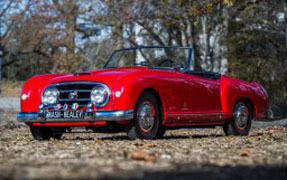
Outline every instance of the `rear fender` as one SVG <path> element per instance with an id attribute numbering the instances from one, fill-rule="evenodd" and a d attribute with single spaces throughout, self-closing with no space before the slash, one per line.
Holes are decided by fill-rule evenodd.
<path id="1" fill-rule="evenodd" d="M 248 83 L 243 81 L 237 80 L 224 80 L 221 84 L 221 95 L 222 109 L 226 115 L 228 120 L 229 119 L 233 117 L 232 116 L 234 106 L 238 100 L 243 99 L 250 101 L 250 104 L 253 105 L 254 111 L 254 118 L 260 117 L 265 115 L 265 113 L 267 110 L 267 97 L 265 93 L 262 90 L 261 86 L 257 83 Z"/>

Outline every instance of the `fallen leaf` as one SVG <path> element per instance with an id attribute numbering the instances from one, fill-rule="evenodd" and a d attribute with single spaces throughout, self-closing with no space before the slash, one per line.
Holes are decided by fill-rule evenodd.
<path id="1" fill-rule="evenodd" d="M 96 144 L 104 142 L 102 141 L 104 140 L 95 139 L 94 142 Z"/>
<path id="2" fill-rule="evenodd" d="M 252 153 L 248 150 L 244 150 L 246 151 L 240 153 L 240 156 L 245 157 L 249 157 L 251 154 Z"/>
<path id="3" fill-rule="evenodd" d="M 136 146 L 142 146 L 144 144 L 140 141 L 137 141 L 133 144 Z"/>
<path id="4" fill-rule="evenodd" d="M 142 151 L 137 151 L 133 153 L 132 158 L 132 159 L 137 160 L 144 160 L 144 159 L 146 155 L 146 153 Z"/>
<path id="5" fill-rule="evenodd" d="M 154 143 L 144 143 L 143 147 L 146 148 L 156 147 L 156 144 Z"/>
<path id="6" fill-rule="evenodd" d="M 134 160 L 140 160 L 144 161 L 151 162 L 155 160 L 155 156 L 154 155 L 150 155 L 142 151 L 137 151 L 133 153 L 132 158 Z"/>
<path id="7" fill-rule="evenodd" d="M 147 157 L 146 155 L 144 160 L 148 162 L 151 162 L 155 161 L 155 156 L 151 155 L 147 155 Z"/>
<path id="8" fill-rule="evenodd" d="M 259 136 L 264 135 L 264 133 L 262 132 L 257 132 L 258 137 Z"/>

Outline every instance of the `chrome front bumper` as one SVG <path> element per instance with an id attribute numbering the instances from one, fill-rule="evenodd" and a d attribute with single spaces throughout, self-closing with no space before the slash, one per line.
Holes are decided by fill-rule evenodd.
<path id="1" fill-rule="evenodd" d="M 33 112 L 29 113 L 23 112 L 18 113 L 18 121 L 23 122 L 29 123 L 30 122 L 49 122 L 68 121 L 116 121 L 129 120 L 133 119 L 134 115 L 134 110 L 99 110 L 95 112 L 86 112 L 86 115 L 84 119 L 67 119 L 63 118 L 57 119 L 49 119 L 45 118 L 44 114 L 41 114 L 37 112 Z"/>

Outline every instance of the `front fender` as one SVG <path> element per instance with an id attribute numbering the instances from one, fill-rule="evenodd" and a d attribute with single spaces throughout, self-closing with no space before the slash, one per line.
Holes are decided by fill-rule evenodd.
<path id="1" fill-rule="evenodd" d="M 167 113 L 167 108 L 166 110 L 167 105 L 166 98 L 170 98 L 170 94 L 172 94 L 173 88 L 170 88 L 170 78 L 164 78 L 160 75 L 156 74 L 150 75 L 144 75 L 142 74 L 136 77 L 127 77 L 123 79 L 120 80 L 116 86 L 121 93 L 122 93 L 121 97 L 118 98 L 114 96 L 114 109 L 135 109 L 136 104 L 138 99 L 140 95 L 143 91 L 153 89 L 151 90 L 156 91 L 156 92 L 160 99 L 162 105 L 163 111 L 163 124 L 167 123 L 166 122 L 167 116 L 166 111 Z M 176 85 L 173 86 L 176 87 Z"/>
<path id="2" fill-rule="evenodd" d="M 47 81 L 47 79 L 54 78 L 52 77 L 60 76 L 60 74 L 49 74 L 51 75 L 47 75 L 35 76 L 28 80 L 24 85 L 22 89 L 21 96 L 21 101 L 20 99 L 21 107 L 21 112 L 38 112 L 38 108 L 41 102 L 41 95 L 45 87 L 49 84 Z M 24 99 L 22 97 L 24 93 L 27 97 L 28 98 Z"/>
<path id="3" fill-rule="evenodd" d="M 119 97 L 114 96 L 114 103 L 113 108 L 116 109 L 134 109 L 139 96 L 147 87 L 150 87 L 150 83 L 148 83 L 148 80 L 143 77 L 138 77 L 140 78 L 127 79 L 123 79 L 118 82 L 118 85 L 115 86 L 114 93 L 118 91 L 122 92 L 121 93 L 121 96 Z"/>

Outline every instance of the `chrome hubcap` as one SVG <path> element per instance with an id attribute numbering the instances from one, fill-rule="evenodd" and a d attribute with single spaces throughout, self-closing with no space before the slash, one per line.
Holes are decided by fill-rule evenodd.
<path id="1" fill-rule="evenodd" d="M 248 110 L 246 106 L 242 103 L 239 103 L 235 108 L 233 115 L 236 124 L 239 129 L 245 129 L 247 127 L 249 115 L 248 114 Z"/>
<path id="2" fill-rule="evenodd" d="M 145 132 L 150 132 L 153 127 L 155 118 L 155 114 L 154 109 L 152 103 L 148 101 L 144 101 L 140 107 L 137 114 L 139 121 L 140 128 Z"/>

